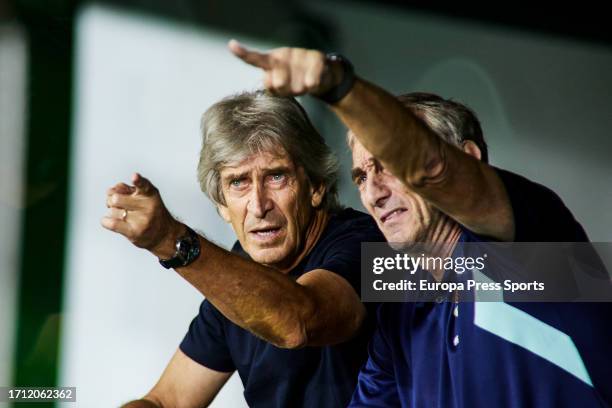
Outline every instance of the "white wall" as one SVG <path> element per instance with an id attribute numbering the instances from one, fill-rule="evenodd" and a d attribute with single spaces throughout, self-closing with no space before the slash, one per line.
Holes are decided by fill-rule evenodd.
<path id="1" fill-rule="evenodd" d="M 132 172 L 139 171 L 158 187 L 167 206 L 179 218 L 227 248 L 234 240 L 234 235 L 199 189 L 196 178 L 196 166 L 200 147 L 199 120 L 205 109 L 222 97 L 242 89 L 253 89 L 260 84 L 260 73 L 236 60 L 226 49 L 229 34 L 204 31 L 93 6 L 79 15 L 76 30 L 76 67 L 70 217 L 62 343 L 61 385 L 77 387 L 77 405 L 93 408 L 114 406 L 143 395 L 152 387 L 184 335 L 191 320 L 197 313 L 203 296 L 171 270 L 164 270 L 152 255 L 131 245 L 126 239 L 102 228 L 98 222 L 105 212 L 105 190 L 119 181 L 128 182 Z M 214 406 L 245 406 L 240 380 L 235 374 L 215 401 Z"/>
<path id="2" fill-rule="evenodd" d="M 0 334 L 0 385 L 7 386 L 12 383 L 13 356 L 17 315 L 19 263 L 19 244 L 21 240 L 21 224 L 23 212 L 22 196 L 24 183 L 25 125 L 27 74 L 27 45 L 24 31 L 16 24 L 3 22 L 0 26 Z"/>

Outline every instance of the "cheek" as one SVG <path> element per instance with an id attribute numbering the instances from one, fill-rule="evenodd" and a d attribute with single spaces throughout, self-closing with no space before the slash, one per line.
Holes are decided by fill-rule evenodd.
<path id="1" fill-rule="evenodd" d="M 301 196 L 301 192 L 293 186 L 288 186 L 287 188 L 275 194 L 274 199 L 278 209 L 286 219 L 288 226 L 294 228 L 302 224 L 304 219 L 307 218 L 307 208 L 304 207 L 305 198 Z"/>
<path id="2" fill-rule="evenodd" d="M 230 205 L 228 205 L 227 210 L 232 225 L 237 232 L 241 232 L 245 222 L 245 218 L 247 213 L 246 208 L 246 203 L 234 202 Z"/>
<path id="3" fill-rule="evenodd" d="M 402 204 L 406 206 L 413 212 L 421 213 L 425 207 L 426 201 L 419 196 L 413 192 L 407 189 L 405 185 L 399 184 L 401 185 L 397 185 L 395 190 L 400 198 Z"/>
<path id="4" fill-rule="evenodd" d="M 418 210 L 418 211 L 421 216 L 421 218 L 426 219 L 430 218 L 431 212 L 431 206 L 424 200 L 419 198 L 415 198 L 414 200 L 413 198 L 414 205 Z"/>
<path id="5" fill-rule="evenodd" d="M 366 191 L 362 188 L 360 188 L 359 191 L 359 199 L 361 202 L 361 204 L 371 215 L 373 207 L 369 204 L 370 202 L 367 198 L 365 192 Z"/>

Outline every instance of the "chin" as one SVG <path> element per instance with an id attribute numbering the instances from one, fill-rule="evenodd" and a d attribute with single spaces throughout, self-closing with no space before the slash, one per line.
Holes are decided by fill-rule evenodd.
<path id="1" fill-rule="evenodd" d="M 415 234 L 410 234 L 405 231 L 395 231 L 391 232 L 384 231 L 385 238 L 389 244 L 389 246 L 395 250 L 407 250 L 413 246 L 414 244 L 420 242 Z"/>
<path id="2" fill-rule="evenodd" d="M 393 244 L 400 244 L 405 243 L 409 238 L 405 235 L 407 234 L 402 234 L 403 231 L 395 229 L 389 230 L 387 230 L 383 229 L 382 231 L 388 243 Z"/>
<path id="3" fill-rule="evenodd" d="M 277 264 L 284 260 L 287 256 L 286 251 L 283 250 L 283 248 L 253 248 L 246 251 L 252 259 L 254 261 L 261 264 L 268 265 L 272 265 Z"/>

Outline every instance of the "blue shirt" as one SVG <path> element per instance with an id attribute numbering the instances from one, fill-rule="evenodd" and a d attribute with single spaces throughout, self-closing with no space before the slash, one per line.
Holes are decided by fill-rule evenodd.
<path id="1" fill-rule="evenodd" d="M 360 332 L 351 340 L 334 346 L 318 347 L 308 347 L 292 350 L 278 348 L 234 324 L 225 317 L 208 301 L 204 300 L 201 305 L 199 314 L 193 321 L 179 348 L 193 360 L 216 371 L 229 372 L 237 370 L 245 387 L 244 396 L 250 407 L 346 407 L 355 388 L 359 370 L 367 358 L 367 344 L 374 329 L 374 311 L 370 312 Z M 373 219 L 366 214 L 350 209 L 346 209 L 332 216 L 320 238 L 311 251 L 289 275 L 296 279 L 304 273 L 317 269 L 324 269 L 338 274 L 347 280 L 359 294 L 360 287 L 360 252 L 361 242 L 371 241 L 380 242 L 384 240 Z M 232 251 L 248 257 L 237 242 Z M 375 305 L 365 305 L 371 310 Z"/>
<path id="2" fill-rule="evenodd" d="M 385 303 L 379 308 L 377 329 L 369 346 L 369 359 L 360 373 L 358 383 L 350 407 L 455 407 L 460 408 L 489 407 L 605 407 L 612 403 L 612 303 L 515 303 L 493 302 L 461 303 L 444 302 L 440 303 Z M 588 241 L 586 234 L 557 195 L 548 189 L 524 178 L 502 170 L 497 170 L 507 190 L 514 214 L 517 241 L 568 242 Z M 482 242 L 488 240 L 464 228 L 459 242 Z"/>

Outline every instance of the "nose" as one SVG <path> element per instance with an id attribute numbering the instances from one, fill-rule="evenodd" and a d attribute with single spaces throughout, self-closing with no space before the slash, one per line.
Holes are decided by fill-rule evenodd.
<path id="1" fill-rule="evenodd" d="M 247 205 L 247 210 L 251 213 L 257 218 L 264 218 L 268 212 L 273 208 L 273 202 L 270 198 L 268 193 L 264 187 L 258 183 L 255 183 L 250 193 L 249 201 Z"/>
<path id="2" fill-rule="evenodd" d="M 388 200 L 391 195 L 391 191 L 385 184 L 383 175 L 377 172 L 373 172 L 369 174 L 366 180 L 365 193 L 365 197 L 368 204 L 372 207 L 383 207 Z"/>

